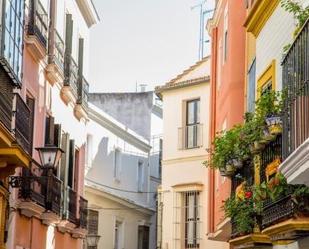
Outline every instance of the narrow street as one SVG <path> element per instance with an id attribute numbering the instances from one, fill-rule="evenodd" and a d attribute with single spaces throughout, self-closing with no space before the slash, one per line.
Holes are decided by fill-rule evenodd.
<path id="1" fill-rule="evenodd" d="M 66 0 L 1 0 L 0 8 L 0 249 L 309 249 L 309 0 Z"/>

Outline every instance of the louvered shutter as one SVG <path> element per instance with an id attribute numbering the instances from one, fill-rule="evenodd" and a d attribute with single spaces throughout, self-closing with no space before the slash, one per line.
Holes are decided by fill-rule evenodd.
<path id="1" fill-rule="evenodd" d="M 45 145 L 54 145 L 54 117 L 50 116 L 48 116 L 46 117 L 45 134 Z"/>

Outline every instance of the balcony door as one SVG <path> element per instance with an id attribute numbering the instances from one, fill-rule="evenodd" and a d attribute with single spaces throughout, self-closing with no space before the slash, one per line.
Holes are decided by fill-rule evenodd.
<path id="1" fill-rule="evenodd" d="M 194 148 L 198 146 L 198 133 L 200 121 L 200 99 L 195 99 L 193 100 L 187 101 L 186 106 L 186 128 L 185 137 L 186 141 L 185 142 L 186 148 Z"/>

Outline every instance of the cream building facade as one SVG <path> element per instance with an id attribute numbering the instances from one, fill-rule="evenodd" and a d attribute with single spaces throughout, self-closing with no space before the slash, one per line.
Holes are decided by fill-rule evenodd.
<path id="1" fill-rule="evenodd" d="M 157 248 L 168 249 L 201 248 L 229 248 L 227 243 L 208 240 L 207 235 L 207 222 L 208 208 L 207 203 L 208 197 L 207 186 L 207 168 L 202 165 L 206 159 L 209 135 L 210 89 L 209 79 L 210 71 L 210 58 L 206 57 L 184 72 L 163 86 L 156 88 L 156 92 L 161 98 L 163 102 L 163 149 L 162 172 L 162 184 L 159 190 L 158 207 L 158 223 Z"/>
<path id="2" fill-rule="evenodd" d="M 89 108 L 89 122 L 87 128 L 87 149 L 85 191 L 90 211 L 90 222 L 97 220 L 96 229 L 90 228 L 89 233 L 95 233 L 101 236 L 97 249 L 126 249 L 155 249 L 156 243 L 156 190 L 161 181 L 160 176 L 160 134 L 162 125 L 160 121 L 162 113 L 160 108 L 153 101 L 153 91 L 144 93 L 91 94 Z M 130 108 L 125 112 L 129 115 L 120 122 L 117 118 L 118 112 L 113 112 L 112 108 L 118 109 L 116 103 L 120 103 L 122 109 Z M 129 114 L 130 110 L 139 112 L 141 116 L 131 119 Z M 103 101 L 105 108 L 109 109 L 109 114 L 99 107 Z M 131 97 L 134 99 L 132 105 L 127 106 L 126 101 L 130 102 Z M 144 123 L 135 125 L 134 120 Z M 114 104 L 109 106 L 110 101 Z M 134 108 L 135 103 L 139 106 Z"/>

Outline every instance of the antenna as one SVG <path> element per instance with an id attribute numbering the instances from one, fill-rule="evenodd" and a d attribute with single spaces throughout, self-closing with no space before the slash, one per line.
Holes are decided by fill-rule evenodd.
<path id="1" fill-rule="evenodd" d="M 206 3 L 206 0 L 205 0 L 201 2 L 201 3 L 191 7 L 191 10 L 198 8 L 200 9 L 200 27 L 199 42 L 198 59 L 201 60 L 204 56 L 204 42 L 205 44 L 204 37 L 204 31 L 205 15 L 212 12 L 214 10 L 204 10 L 204 7 Z"/>

